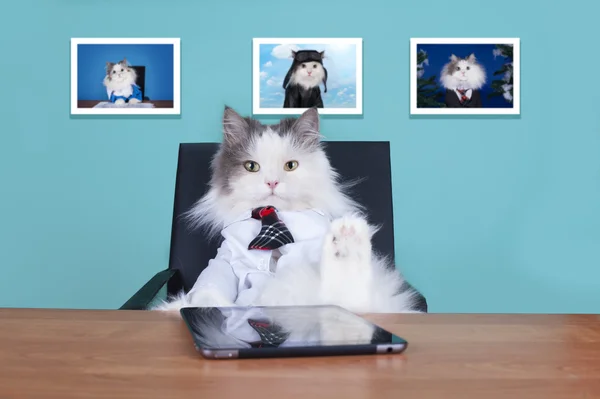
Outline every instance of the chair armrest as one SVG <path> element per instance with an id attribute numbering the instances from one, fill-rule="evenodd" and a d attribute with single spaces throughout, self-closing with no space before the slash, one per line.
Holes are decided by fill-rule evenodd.
<path id="1" fill-rule="evenodd" d="M 126 302 L 118 310 L 146 310 L 153 301 L 160 290 L 173 278 L 180 278 L 178 269 L 166 269 L 157 273 L 147 282 Z"/>

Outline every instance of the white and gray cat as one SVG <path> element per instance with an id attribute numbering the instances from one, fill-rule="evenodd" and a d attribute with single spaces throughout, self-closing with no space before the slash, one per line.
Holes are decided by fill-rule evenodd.
<path id="1" fill-rule="evenodd" d="M 133 104 L 141 103 L 143 99 L 141 91 L 137 83 L 137 74 L 134 68 L 129 65 L 126 58 L 116 63 L 110 62 L 106 62 L 106 75 L 104 78 L 103 83 L 107 91 L 107 95 L 110 101 L 116 105 Z"/>
<path id="2" fill-rule="evenodd" d="M 189 212 L 188 216 L 194 227 L 206 226 L 211 235 L 220 233 L 227 221 L 244 211 L 267 205 L 265 199 L 279 211 L 292 212 L 318 208 L 331 217 L 321 238 L 317 261 L 312 264 L 302 261 L 286 266 L 284 270 L 275 272 L 252 305 L 258 306 L 313 305 L 338 305 L 354 312 L 416 312 L 417 294 L 413 289 L 404 289 L 402 275 L 383 258 L 372 252 L 371 238 L 375 230 L 360 213 L 360 206 L 345 192 L 347 188 L 339 182 L 339 176 L 330 164 L 321 142 L 319 114 L 317 108 L 310 108 L 298 118 L 286 118 L 276 124 L 265 125 L 254 119 L 241 116 L 231 108 L 226 107 L 223 121 L 224 139 L 212 163 L 212 177 L 208 191 Z M 217 289 L 204 289 L 194 295 L 182 293 L 154 307 L 153 310 L 176 310 L 185 307 L 239 306 L 226 300 Z M 268 184 L 274 176 L 279 183 L 275 186 Z M 249 158 L 255 165 L 252 169 L 247 168 Z M 294 161 L 293 171 L 285 166 Z"/>
<path id="3" fill-rule="evenodd" d="M 486 82 L 486 73 L 484 68 L 477 60 L 474 53 L 465 58 L 460 58 L 452 54 L 448 63 L 443 66 L 440 79 L 442 86 L 446 89 L 445 102 L 447 107 L 456 108 L 478 108 L 482 107 L 482 102 L 480 90 Z"/>

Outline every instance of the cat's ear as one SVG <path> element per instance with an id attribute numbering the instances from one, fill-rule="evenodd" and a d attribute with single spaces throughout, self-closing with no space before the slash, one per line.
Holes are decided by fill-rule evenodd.
<path id="1" fill-rule="evenodd" d="M 472 53 L 468 56 L 467 61 L 472 62 L 476 62 L 476 58 L 474 53 Z"/>
<path id="2" fill-rule="evenodd" d="M 249 128 L 249 125 L 245 119 L 234 110 L 228 106 L 225 107 L 223 118 L 223 138 L 225 143 L 230 144 L 235 144 L 241 142 L 243 138 L 247 136 Z"/>
<path id="3" fill-rule="evenodd" d="M 294 133 L 301 137 L 301 141 L 304 145 L 311 146 L 318 146 L 321 138 L 320 131 L 320 119 L 317 107 L 312 107 L 303 112 L 303 113 L 296 121 L 293 126 Z"/>
<path id="4" fill-rule="evenodd" d="M 108 71 L 112 70 L 112 69 L 115 64 L 112 62 L 106 62 L 106 70 Z"/>
<path id="5" fill-rule="evenodd" d="M 450 57 L 450 59 L 453 63 L 454 62 L 458 61 L 458 57 L 455 55 L 453 53 Z"/>
<path id="6" fill-rule="evenodd" d="M 120 63 L 125 66 L 129 65 L 127 63 L 127 59 L 124 57 L 122 61 Z"/>
<path id="7" fill-rule="evenodd" d="M 321 59 L 324 59 L 325 57 L 325 51 L 321 51 L 320 54 Z"/>
<path id="8" fill-rule="evenodd" d="M 297 54 L 297 52 L 293 50 L 291 50 L 291 57 L 289 58 L 295 59 Z"/>

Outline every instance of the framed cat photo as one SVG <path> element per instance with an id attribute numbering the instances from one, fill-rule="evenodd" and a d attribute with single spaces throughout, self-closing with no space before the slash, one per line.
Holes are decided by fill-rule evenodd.
<path id="1" fill-rule="evenodd" d="M 70 106 L 72 115 L 177 115 L 181 114 L 180 93 L 180 38 L 71 38 L 71 93 Z"/>
<path id="2" fill-rule="evenodd" d="M 362 64 L 363 51 L 361 38 L 253 38 L 253 114 L 297 115 L 312 107 L 317 107 L 320 114 L 363 114 L 362 100 L 363 94 Z"/>
<path id="3" fill-rule="evenodd" d="M 520 115 L 520 40 L 516 38 L 410 38 L 410 113 L 416 115 Z"/>

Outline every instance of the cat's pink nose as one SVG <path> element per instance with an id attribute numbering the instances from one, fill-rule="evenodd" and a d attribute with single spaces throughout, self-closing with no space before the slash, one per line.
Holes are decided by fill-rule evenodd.
<path id="1" fill-rule="evenodd" d="M 266 184 L 267 184 L 269 188 L 273 189 L 277 186 L 279 182 L 275 180 L 276 181 L 267 181 Z"/>

